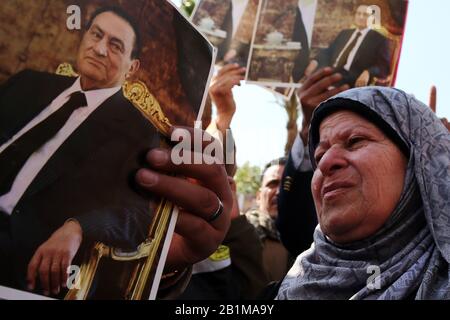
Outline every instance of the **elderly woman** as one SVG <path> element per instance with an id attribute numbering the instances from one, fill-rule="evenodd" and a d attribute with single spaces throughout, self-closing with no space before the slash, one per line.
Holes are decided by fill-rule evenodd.
<path id="1" fill-rule="evenodd" d="M 450 299 L 450 134 L 441 122 L 426 105 L 398 90 L 385 88 L 368 87 L 346 91 L 325 102 L 316 109 L 311 125 L 309 139 L 310 154 L 315 171 L 312 183 L 312 190 L 320 224 L 314 235 L 314 245 L 298 257 L 293 267 L 283 281 L 278 293 L 277 299 Z M 173 165 L 169 150 L 151 150 L 147 158 L 152 169 L 142 169 L 136 178 L 142 186 L 184 208 L 177 231 L 192 237 L 186 243 L 176 237 L 172 243 L 169 261 L 177 257 L 178 270 L 204 258 L 222 241 L 226 228 L 226 213 L 213 222 L 207 216 L 216 209 L 218 196 L 228 213 L 230 209 L 225 170 L 217 165 Z M 202 180 L 201 186 L 168 176 L 157 171 L 168 172 L 175 171 L 179 174 Z"/>
<path id="2" fill-rule="evenodd" d="M 314 173 L 311 187 L 319 221 L 312 247 L 299 256 L 281 285 L 276 299 L 450 299 L 450 134 L 440 121 L 427 106 L 399 90 L 375 87 L 365 87 L 344 92 L 321 104 L 316 110 L 310 127 L 309 146 Z"/>

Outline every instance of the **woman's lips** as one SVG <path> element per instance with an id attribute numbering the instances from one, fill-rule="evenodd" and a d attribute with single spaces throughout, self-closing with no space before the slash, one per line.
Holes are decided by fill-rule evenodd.
<path id="1" fill-rule="evenodd" d="M 332 198 L 334 198 L 348 191 L 349 188 L 353 187 L 353 183 L 345 182 L 341 181 L 343 182 L 334 182 L 326 184 L 322 189 L 321 193 L 323 201 L 324 200 L 328 200 Z"/>

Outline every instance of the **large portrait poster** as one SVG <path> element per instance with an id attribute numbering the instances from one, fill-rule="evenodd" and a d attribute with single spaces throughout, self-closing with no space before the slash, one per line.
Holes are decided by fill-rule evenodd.
<path id="1" fill-rule="evenodd" d="M 373 1 L 355 0 L 338 0 L 334 1 L 324 0 L 294 0 L 288 1 L 264 0 L 257 16 L 256 32 L 252 42 L 248 67 L 247 82 L 280 88 L 300 86 L 304 78 L 319 68 L 331 67 L 343 75 L 342 84 L 347 84 L 351 87 L 373 85 L 393 86 L 400 56 L 407 10 L 407 0 L 377 0 Z M 283 93 L 281 89 L 276 90 Z"/>
<path id="2" fill-rule="evenodd" d="M 405 28 L 408 0 L 383 0 L 363 1 L 359 0 L 347 1 L 340 0 L 336 1 L 318 0 L 311 47 L 310 64 L 311 70 L 318 67 L 330 66 L 343 74 L 344 78 L 342 82 L 347 84 L 351 87 L 371 85 L 394 86 Z"/>
<path id="3" fill-rule="evenodd" d="M 245 79 L 247 83 L 260 85 L 269 89 L 276 95 L 289 100 L 296 88 L 300 88 L 306 77 L 320 68 L 331 67 L 344 76 L 341 84 L 346 84 L 352 87 L 371 85 L 394 86 L 400 57 L 408 4 L 408 0 L 335 0 L 202 0 L 198 2 L 191 19 L 218 49 L 218 64 L 237 63 L 247 68 Z"/>
<path id="4" fill-rule="evenodd" d="M 258 10 L 261 0 L 199 0 L 193 13 L 191 18 L 193 22 L 198 28 L 218 48 L 217 63 L 237 63 L 243 66 L 247 65 L 248 58 L 256 20 Z"/>
<path id="5" fill-rule="evenodd" d="M 247 81 L 251 83 L 256 83 L 272 87 L 292 87 L 298 86 L 299 74 L 302 74 L 307 65 L 309 57 L 309 44 L 308 35 L 310 33 L 311 25 L 305 26 L 303 16 L 315 14 L 313 1 L 307 1 L 289 0 L 285 1 L 273 0 L 263 0 L 257 18 L 255 34 L 252 42 L 248 67 L 247 77 Z"/>
<path id="6" fill-rule="evenodd" d="M 169 1 L 153 0 L 126 1 L 122 0 L 3 0 L 0 10 L 0 299 L 50 298 L 63 299 L 155 299 L 175 221 L 175 208 L 165 200 L 143 192 L 134 183 L 134 175 L 143 164 L 145 152 L 164 143 L 172 125 L 194 126 L 196 119 L 208 126 L 210 111 L 203 112 L 216 54 L 214 47 Z M 65 241 L 56 241 L 60 233 L 76 222 L 82 228 L 82 240 L 77 246 L 73 259 L 63 259 L 47 250 L 51 244 L 64 252 Z"/>

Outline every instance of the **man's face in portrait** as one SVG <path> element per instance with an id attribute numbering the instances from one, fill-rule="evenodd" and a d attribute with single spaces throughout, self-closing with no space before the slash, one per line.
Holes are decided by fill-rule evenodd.
<path id="1" fill-rule="evenodd" d="M 363 5 L 359 6 L 355 14 L 355 25 L 356 25 L 358 29 L 364 29 L 368 27 L 368 17 L 369 19 L 368 6 L 366 5 Z"/>
<path id="2" fill-rule="evenodd" d="M 132 57 L 136 39 L 136 35 L 131 25 L 124 19 L 112 12 L 104 12 L 95 17 L 90 27 L 84 34 L 79 50 L 77 60 L 78 71 L 81 77 L 81 82 L 83 90 L 87 90 L 108 88 L 120 86 L 139 69 L 140 61 Z"/>

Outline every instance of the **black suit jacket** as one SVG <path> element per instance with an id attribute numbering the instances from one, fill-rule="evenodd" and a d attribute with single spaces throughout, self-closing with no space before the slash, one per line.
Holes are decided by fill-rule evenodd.
<path id="1" fill-rule="evenodd" d="M 348 72 L 343 72 L 344 78 L 342 82 L 354 86 L 355 81 L 364 70 L 368 70 L 371 78 L 376 77 L 384 78 L 388 76 L 390 72 L 390 68 L 391 60 L 389 52 L 389 46 L 388 39 L 378 32 L 370 29 L 358 49 Z M 316 58 L 320 67 L 332 66 L 335 62 L 356 29 L 348 29 L 340 32 L 338 35 L 328 48 L 322 50 Z"/>
<path id="2" fill-rule="evenodd" d="M 233 23 L 237 23 L 238 22 L 233 22 L 233 4 L 231 0 L 229 2 L 229 8 L 227 12 L 223 22 L 220 28 L 222 30 L 227 32 L 226 38 L 224 40 L 219 46 L 218 49 L 217 57 L 217 61 L 221 61 L 222 60 L 229 49 L 231 44 L 233 31 Z M 223 4 L 226 5 L 226 2 Z"/>
<path id="3" fill-rule="evenodd" d="M 303 20 L 301 10 L 297 6 L 296 12 L 296 16 L 293 35 L 292 40 L 296 42 L 300 42 L 302 47 L 299 53 L 294 62 L 294 67 L 292 73 L 293 80 L 296 84 L 303 76 L 305 70 L 308 65 L 310 53 L 309 43 L 308 41 L 306 29 Z"/>
<path id="4" fill-rule="evenodd" d="M 56 229 L 63 225 L 68 218 L 76 218 L 81 224 L 83 231 L 83 240 L 103 242 L 107 244 L 127 248 L 134 248 L 146 237 L 151 218 L 148 199 L 144 199 L 134 189 L 132 182 L 135 171 L 141 166 L 140 158 L 149 148 L 158 146 L 160 137 L 157 131 L 131 103 L 119 91 L 98 107 L 69 137 L 50 159 L 30 185 L 12 213 L 10 220 L 10 233 L 15 274 L 19 282 L 24 279 L 26 268 L 37 247 L 47 240 Z M 59 94 L 72 85 L 75 79 L 56 75 L 31 71 L 24 71 L 13 77 L 0 88 L 0 146 L 6 142 L 54 100 Z"/>

